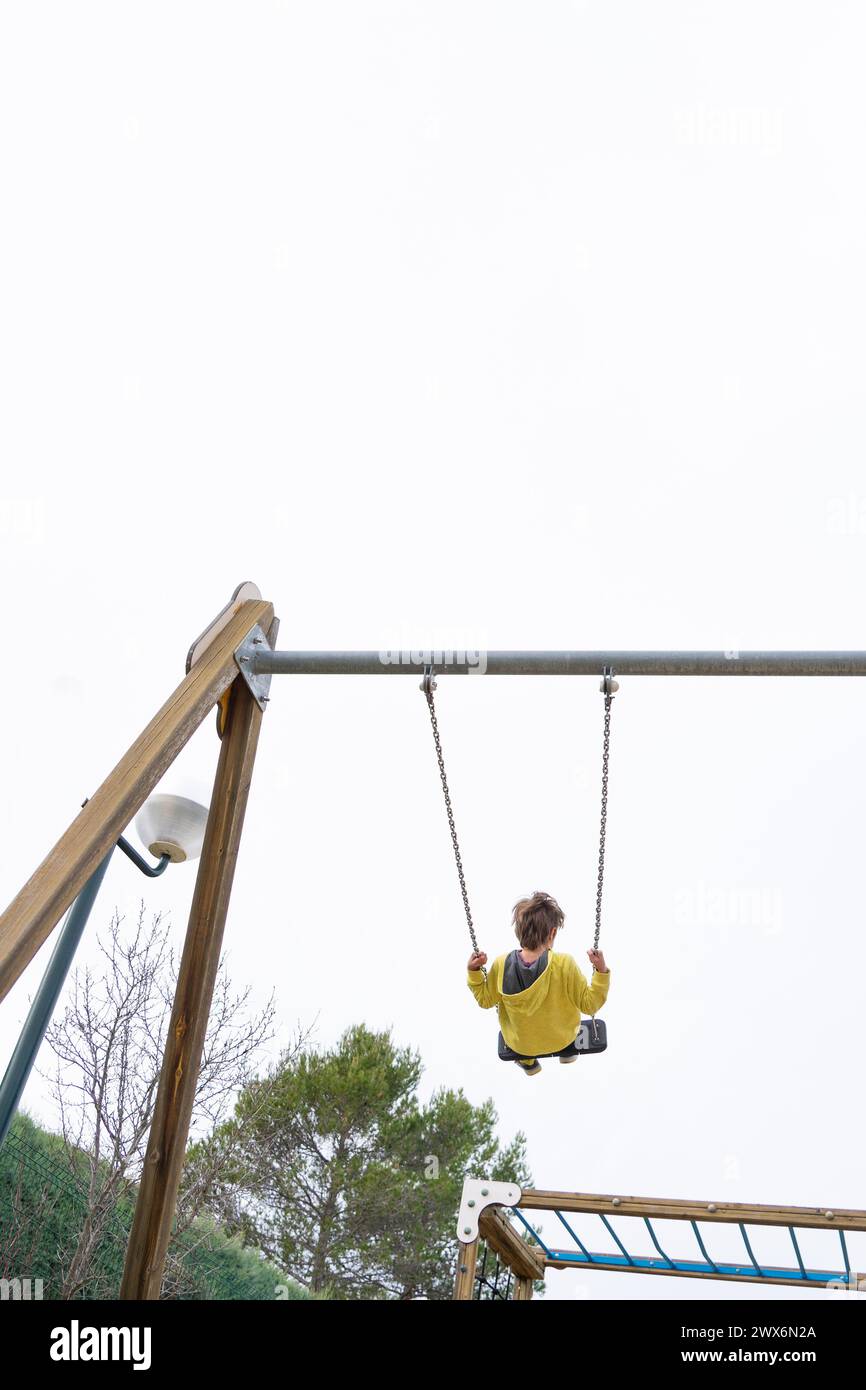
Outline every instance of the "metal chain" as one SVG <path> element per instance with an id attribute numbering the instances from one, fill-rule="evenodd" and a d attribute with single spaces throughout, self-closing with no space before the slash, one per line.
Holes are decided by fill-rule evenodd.
<path id="1" fill-rule="evenodd" d="M 473 950 L 477 955 L 479 951 L 467 890 L 447 778 L 433 695 L 435 684 L 431 667 L 426 667 L 421 687 L 427 701 L 447 816 L 465 914 Z M 605 694 L 602 776 L 602 786 L 594 946 L 594 950 L 598 949 L 600 935 L 604 876 L 609 768 L 611 710 L 613 697 L 619 685 L 613 678 L 613 669 L 605 667 L 601 690 Z"/>
<path id="2" fill-rule="evenodd" d="M 604 708 L 604 722 L 601 807 L 599 845 L 594 945 L 593 949 L 598 950 L 601 925 L 602 902 L 604 874 L 607 812 L 609 765 L 611 709 L 614 694 L 618 687 L 618 683 L 614 681 L 612 668 L 605 666 L 601 690 L 605 697 Z"/>
<path id="3" fill-rule="evenodd" d="M 474 953 L 479 953 L 465 879 L 445 767 L 433 695 L 435 687 L 432 668 L 428 666 L 425 671 L 421 687 L 427 701 L 445 804 L 457 871 L 467 924 Z"/>

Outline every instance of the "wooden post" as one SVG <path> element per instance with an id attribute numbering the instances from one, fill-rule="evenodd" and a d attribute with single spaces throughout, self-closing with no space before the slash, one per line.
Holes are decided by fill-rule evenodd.
<path id="1" fill-rule="evenodd" d="M 170 1238 L 204 1042 L 262 716 L 244 681 L 238 676 L 232 689 L 226 729 L 222 740 L 210 810 L 177 985 L 156 1102 L 120 1292 L 121 1299 L 157 1299 L 160 1294 L 165 1258 Z M 267 637 L 272 645 L 275 637 L 275 623 Z"/>
<path id="2" fill-rule="evenodd" d="M 514 1291 L 512 1301 L 528 1301 L 532 1299 L 533 1289 L 533 1283 L 532 1279 L 524 1276 L 515 1276 L 514 1287 Z"/>
<path id="3" fill-rule="evenodd" d="M 499 1206 L 489 1206 L 482 1211 L 479 1218 L 479 1231 L 487 1244 L 511 1270 L 514 1276 L 527 1278 L 531 1285 L 534 1280 L 544 1278 L 544 1258 L 540 1249 L 524 1240 L 510 1224 Z"/>
<path id="4" fill-rule="evenodd" d="M 468 1243 L 460 1242 L 458 1250 L 458 1258 L 453 1299 L 459 1301 L 472 1301 L 474 1293 L 475 1275 L 478 1251 L 478 1238 Z"/>
<path id="5" fill-rule="evenodd" d="M 206 649 L 172 695 L 90 799 L 35 873 L 0 917 L 0 1001 L 6 995 L 190 737 L 238 674 L 233 653 L 256 623 L 266 628 L 273 618 L 273 605 L 262 600 L 244 602 Z M 99 673 L 106 700 L 110 698 L 110 675 Z"/>

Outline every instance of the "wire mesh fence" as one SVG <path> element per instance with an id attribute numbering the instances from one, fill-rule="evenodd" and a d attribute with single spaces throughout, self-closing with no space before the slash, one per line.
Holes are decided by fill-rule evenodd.
<path id="1" fill-rule="evenodd" d="M 44 1299 L 102 1300 L 118 1297 L 135 1195 L 131 1191 L 108 1203 L 94 1197 L 89 1180 L 90 1168 L 56 1136 L 46 1135 L 25 1118 L 17 1117 L 0 1152 L 0 1294 L 15 1297 L 26 1282 Z M 228 1236 L 213 1223 L 199 1217 L 171 1240 L 161 1297 L 173 1300 L 233 1300 L 301 1298 L 307 1296 L 257 1251 Z"/>

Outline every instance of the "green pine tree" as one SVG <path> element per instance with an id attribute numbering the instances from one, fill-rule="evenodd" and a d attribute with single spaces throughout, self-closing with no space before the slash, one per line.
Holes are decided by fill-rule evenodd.
<path id="1" fill-rule="evenodd" d="M 210 1205 L 227 1228 L 237 1230 L 308 1288 L 331 1298 L 448 1298 L 453 1284 L 456 1216 L 465 1175 L 507 1179 L 529 1187 L 524 1135 L 519 1134 L 503 1149 L 496 1135 L 497 1114 L 490 1100 L 476 1107 L 459 1091 L 439 1090 L 423 1105 L 416 1094 L 423 1069 L 417 1052 L 396 1046 L 391 1035 L 356 1026 L 346 1031 L 333 1049 L 293 1056 L 243 1089 L 233 1118 L 188 1156 L 192 1171 L 208 1168 L 208 1150 L 215 1146 L 234 1155 L 232 1165 L 219 1164 L 223 1176 Z"/>

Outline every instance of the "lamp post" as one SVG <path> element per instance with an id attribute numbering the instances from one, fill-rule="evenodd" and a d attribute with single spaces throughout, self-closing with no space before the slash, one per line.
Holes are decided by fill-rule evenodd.
<path id="1" fill-rule="evenodd" d="M 4 1142 L 28 1079 L 113 853 L 113 845 L 84 886 L 69 911 L 29 1011 L 11 1059 L 0 1084 L 0 1147 Z M 187 798 L 157 793 L 140 809 L 135 825 L 143 842 L 159 862 L 151 866 L 122 835 L 117 842 L 117 846 L 147 877 L 159 877 L 169 864 L 194 860 L 200 855 L 208 813 L 207 808 Z"/>

